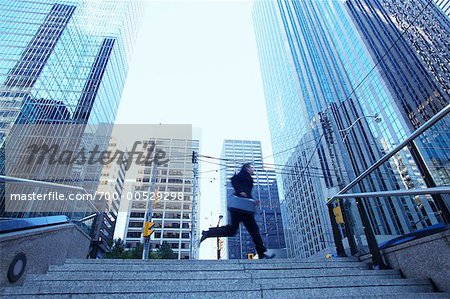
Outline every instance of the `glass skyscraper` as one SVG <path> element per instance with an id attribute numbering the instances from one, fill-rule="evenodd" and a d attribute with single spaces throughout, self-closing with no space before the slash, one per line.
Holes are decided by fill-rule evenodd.
<path id="1" fill-rule="evenodd" d="M 242 164 L 247 163 L 252 163 L 255 169 L 254 181 L 254 185 L 252 193 L 254 198 L 261 201 L 261 206 L 255 216 L 264 244 L 268 249 L 281 249 L 285 248 L 285 244 L 279 200 L 278 190 L 275 171 L 264 168 L 263 164 L 261 144 L 259 141 L 243 140 L 225 140 L 224 143 L 221 157 L 224 161 L 226 167 L 221 169 L 221 213 L 224 217 L 223 221 L 221 225 L 226 225 L 229 221 L 227 209 L 227 198 L 233 196 L 234 192 L 230 179 L 234 174 L 240 171 Z M 230 259 L 246 259 L 249 253 L 256 254 L 253 241 L 241 222 L 236 236 L 227 238 L 227 246 L 225 246 L 222 256 L 226 256 Z"/>
<path id="2" fill-rule="evenodd" d="M 377 62 L 366 48 L 342 1 L 279 1 L 256 1 L 253 14 L 275 161 L 278 166 L 278 181 L 281 191 L 281 203 L 288 253 L 292 257 L 306 257 L 326 249 L 332 243 L 329 215 L 324 202 L 408 135 L 408 126 L 399 109 L 392 101 L 392 95 L 379 70 L 374 68 Z M 376 233 L 382 235 L 399 234 L 421 226 L 420 217 L 429 216 L 432 222 L 437 222 L 432 204 L 425 200 L 425 211 L 416 212 L 414 199 L 403 199 L 392 201 L 375 199 L 368 204 L 368 211 L 372 218 L 377 220 Z M 425 186 L 409 151 L 402 151 L 396 158 L 396 162 L 384 165 L 376 175 L 370 177 L 358 186 L 359 191 L 389 190 Z M 360 219 L 348 219 L 361 229 Z M 383 119 L 380 123 L 374 121 L 376 115 Z"/>
<path id="3" fill-rule="evenodd" d="M 136 1 L 103 1 L 63 0 L 59 1 L 41 0 L 35 1 L 7 0 L 0 3 L 0 25 L 2 32 L 0 39 L 0 138 L 2 175 L 8 168 L 8 157 L 5 158 L 5 148 L 14 149 L 16 145 L 13 137 L 5 147 L 5 141 L 12 129 L 22 126 L 19 133 L 29 136 L 37 125 L 80 125 L 80 131 L 77 136 L 69 134 L 68 127 L 61 126 L 58 132 L 55 128 L 54 136 L 46 136 L 48 143 L 65 136 L 74 140 L 74 147 L 88 147 L 93 135 L 98 137 L 96 142 L 107 149 L 110 132 L 102 132 L 101 137 L 95 125 L 114 123 L 126 77 L 139 22 L 143 13 L 144 2 Z M 83 185 L 85 169 L 79 167 L 65 170 L 64 180 L 59 183 Z M 35 179 L 25 172 L 10 165 L 8 175 Z M 84 186 L 90 191 L 95 191 L 101 171 L 101 166 L 96 169 L 96 183 Z M 41 178 L 45 178 L 45 172 L 50 170 L 41 168 L 40 172 Z M 21 216 L 21 213 L 10 216 Z"/>
<path id="4" fill-rule="evenodd" d="M 348 0 L 346 5 L 373 58 L 384 56 L 378 66 L 386 83 L 391 91 L 393 102 L 398 108 L 410 132 L 416 129 L 450 103 L 450 47 L 450 20 L 433 2 L 424 0 L 414 1 L 356 0 Z M 415 142 L 418 150 L 427 164 L 422 171 L 431 173 L 423 176 L 433 177 L 434 185 L 450 185 L 450 156 L 446 148 L 450 147 L 450 136 L 447 132 L 450 125 L 450 121 L 448 117 Z M 395 46 L 388 52 L 390 46 L 396 41 Z"/>
<path id="5" fill-rule="evenodd" d="M 450 17 L 450 1 L 446 0 L 434 0 L 436 3 L 442 10 L 446 15 Z"/>

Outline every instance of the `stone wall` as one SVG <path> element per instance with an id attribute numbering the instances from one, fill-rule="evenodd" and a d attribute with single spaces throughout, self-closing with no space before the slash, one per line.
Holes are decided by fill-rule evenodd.
<path id="1" fill-rule="evenodd" d="M 440 291 L 446 292 L 450 292 L 450 229 L 442 232 L 390 247 L 381 251 L 386 263 L 394 269 L 400 269 L 406 278 L 431 279 Z"/>
<path id="2" fill-rule="evenodd" d="M 90 237 L 74 224 L 70 223 L 21 231 L 2 234 L 0 236 L 0 269 L 1 275 L 0 282 L 0 286 L 4 286 L 21 285 L 27 273 L 35 274 L 47 272 L 49 265 L 58 264 L 63 264 L 66 258 L 86 258 L 89 250 L 90 242 Z M 21 252 L 25 254 L 27 262 L 24 275 L 14 283 L 10 283 L 7 278 L 7 272 L 10 264 L 15 256 Z"/>

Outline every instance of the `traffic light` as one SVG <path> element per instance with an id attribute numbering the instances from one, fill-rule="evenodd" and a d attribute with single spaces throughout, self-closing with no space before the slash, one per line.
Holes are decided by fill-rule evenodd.
<path id="1" fill-rule="evenodd" d="M 148 237 L 155 231 L 151 229 L 154 225 L 156 223 L 152 222 L 144 222 L 143 231 L 143 237 Z"/>
<path id="2" fill-rule="evenodd" d="M 339 224 L 343 224 L 344 223 L 341 207 L 339 206 L 337 206 L 333 208 L 333 212 L 337 223 Z"/>
<path id="3" fill-rule="evenodd" d="M 223 240 L 220 239 L 219 242 L 219 250 L 222 250 L 223 248 Z"/>

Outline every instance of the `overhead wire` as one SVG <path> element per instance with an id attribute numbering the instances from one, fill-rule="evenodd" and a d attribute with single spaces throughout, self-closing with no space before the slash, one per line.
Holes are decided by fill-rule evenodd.
<path id="1" fill-rule="evenodd" d="M 322 174 L 323 168 L 319 167 L 311 166 L 303 167 L 299 165 L 287 165 L 268 163 L 261 163 L 265 166 L 273 166 L 277 172 L 283 171 L 281 172 L 286 172 L 291 170 L 296 171 L 303 170 L 303 168 L 310 168 L 309 172 L 315 174 Z M 247 162 L 255 164 L 262 161 L 254 161 L 256 160 L 251 161 L 246 159 L 242 159 L 221 158 L 207 155 L 203 155 L 199 154 L 199 158 L 204 158 L 211 159 L 228 162 L 234 162 L 234 164 L 241 164 Z M 201 159 L 201 161 L 218 165 L 222 165 L 226 167 L 232 167 L 234 166 L 220 163 L 215 163 Z M 348 173 L 347 169 L 341 168 L 339 170 L 344 173 Z M 388 175 L 392 175 L 392 173 L 382 172 L 380 174 Z M 336 176 L 338 175 L 330 174 L 332 176 Z M 315 169 L 317 171 L 311 171 Z M 270 168 L 266 170 L 271 170 Z M 319 171 L 320 173 L 316 172 Z"/>
<path id="2" fill-rule="evenodd" d="M 232 166 L 220 163 L 213 162 L 205 160 L 199 159 L 199 161 L 204 162 L 211 164 L 223 166 L 226 168 L 236 168 Z M 297 170 L 289 172 L 283 171 L 271 170 L 276 174 L 284 174 L 289 175 L 296 174 L 296 172 Z M 319 177 L 323 178 L 324 176 L 323 174 L 319 173 L 312 172 L 307 176 L 314 177 Z M 331 174 L 331 176 L 337 176 L 332 174 Z"/>

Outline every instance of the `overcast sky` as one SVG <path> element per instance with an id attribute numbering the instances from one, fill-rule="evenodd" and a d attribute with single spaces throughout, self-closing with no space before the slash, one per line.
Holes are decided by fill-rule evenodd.
<path id="1" fill-rule="evenodd" d="M 267 117 L 252 19 L 252 1 L 154 1 L 149 4 L 141 29 L 117 118 L 117 123 L 126 124 L 190 124 L 201 129 L 201 145 L 200 154 L 220 157 L 223 139 L 239 139 L 258 140 L 262 142 L 263 156 L 271 155 L 270 137 L 267 122 Z M 201 224 L 202 230 L 217 223 L 220 194 L 219 175 L 213 172 L 202 175 L 201 186 Z M 215 254 L 212 241 L 208 240 L 199 253 L 201 258 L 214 258 Z M 207 171 L 220 168 L 216 165 L 201 162 L 201 171 Z"/>

